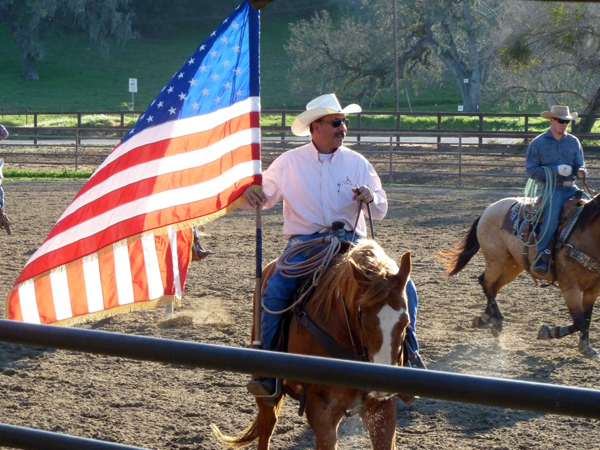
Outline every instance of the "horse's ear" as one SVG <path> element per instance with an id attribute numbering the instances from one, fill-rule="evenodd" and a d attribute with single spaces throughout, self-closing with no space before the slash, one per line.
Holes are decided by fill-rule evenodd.
<path id="1" fill-rule="evenodd" d="M 396 276 L 399 284 L 404 288 L 406 285 L 410 276 L 412 269 L 411 252 L 407 252 L 402 255 L 400 260 L 398 273 Z"/>

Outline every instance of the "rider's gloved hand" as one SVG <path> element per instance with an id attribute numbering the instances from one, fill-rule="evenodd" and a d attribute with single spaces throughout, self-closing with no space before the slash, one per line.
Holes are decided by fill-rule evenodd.
<path id="1" fill-rule="evenodd" d="M 572 169 L 570 165 L 564 164 L 562 164 L 557 167 L 558 174 L 562 176 L 568 177 L 572 173 Z"/>

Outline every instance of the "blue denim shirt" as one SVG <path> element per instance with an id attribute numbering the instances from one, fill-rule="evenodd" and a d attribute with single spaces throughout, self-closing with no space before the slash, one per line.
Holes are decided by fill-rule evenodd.
<path id="1" fill-rule="evenodd" d="M 575 179 L 579 169 L 586 170 L 584 164 L 582 148 L 578 138 L 566 132 L 560 140 L 556 140 L 549 129 L 535 138 L 528 147 L 526 155 L 526 171 L 528 176 L 533 179 L 540 181 L 545 181 L 545 172 L 542 166 L 547 166 L 553 169 L 557 177 L 557 181 L 567 181 Z M 558 175 L 557 167 L 562 164 L 566 164 L 571 166 L 572 172 L 570 176 L 566 177 Z"/>

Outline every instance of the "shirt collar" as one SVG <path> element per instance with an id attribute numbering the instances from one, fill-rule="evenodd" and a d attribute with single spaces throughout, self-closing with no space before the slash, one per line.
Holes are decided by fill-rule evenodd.
<path id="1" fill-rule="evenodd" d="M 320 154 L 314 145 L 315 144 L 311 141 L 309 145 L 310 153 L 312 157 L 316 162 L 320 162 L 321 161 Z M 342 152 L 341 149 L 342 151 L 343 146 L 341 146 L 334 152 L 331 158 L 328 159 L 332 161 L 332 162 L 337 159 Z"/>

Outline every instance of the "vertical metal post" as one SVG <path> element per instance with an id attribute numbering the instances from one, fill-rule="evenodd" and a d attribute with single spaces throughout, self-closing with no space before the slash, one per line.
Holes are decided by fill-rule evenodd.
<path id="1" fill-rule="evenodd" d="M 483 115 L 481 114 L 479 114 L 479 125 L 478 127 L 480 135 L 479 136 L 479 150 L 481 150 L 481 146 L 483 141 L 483 138 L 481 134 L 483 131 Z"/>
<path id="2" fill-rule="evenodd" d="M 397 29 L 397 0 L 392 0 L 393 16 L 393 43 L 394 65 L 394 89 L 395 107 L 395 111 L 399 111 L 399 93 L 398 80 L 399 76 L 398 57 L 398 52 Z"/>
<path id="3" fill-rule="evenodd" d="M 282 113 L 281 121 L 281 125 L 284 129 L 286 126 L 286 113 L 284 110 Z M 285 143 L 286 137 L 286 133 L 284 130 L 281 134 L 281 143 Z"/>
<path id="4" fill-rule="evenodd" d="M 78 169 L 78 158 L 79 138 L 79 129 L 76 129 L 75 134 L 75 171 L 79 170 Z"/>
<path id="5" fill-rule="evenodd" d="M 34 145 L 38 145 L 37 144 L 38 129 L 37 131 L 38 124 L 38 117 L 37 113 L 34 113 L 34 129 L 35 127 L 34 134 Z"/>
<path id="6" fill-rule="evenodd" d="M 362 117 L 361 113 L 358 113 L 357 116 L 357 128 L 359 132 L 357 135 L 357 143 L 360 143 L 361 139 L 360 130 L 362 126 Z"/>
<path id="7" fill-rule="evenodd" d="M 390 142 L 389 161 L 389 183 L 393 183 L 393 135 L 390 135 Z"/>
<path id="8" fill-rule="evenodd" d="M 526 134 L 529 130 L 529 116 L 525 115 L 524 130 Z M 530 142 L 529 141 L 528 137 L 525 137 L 524 142 L 526 145 Z"/>
<path id="9" fill-rule="evenodd" d="M 261 343 L 261 318 L 262 308 L 261 304 L 262 300 L 261 290 L 262 284 L 262 240 L 261 205 L 256 210 L 256 268 L 255 281 L 253 321 L 254 325 L 254 329 L 252 347 L 257 348 L 262 348 Z"/>
<path id="10" fill-rule="evenodd" d="M 459 166 L 458 171 L 459 179 L 458 186 L 462 188 L 462 135 L 459 135 Z"/>
<path id="11" fill-rule="evenodd" d="M 441 136 L 439 132 L 441 131 L 441 126 L 442 118 L 440 113 L 437 113 L 437 129 L 438 133 L 437 140 L 438 147 L 437 148 L 439 152 L 439 145 L 441 142 Z"/>

